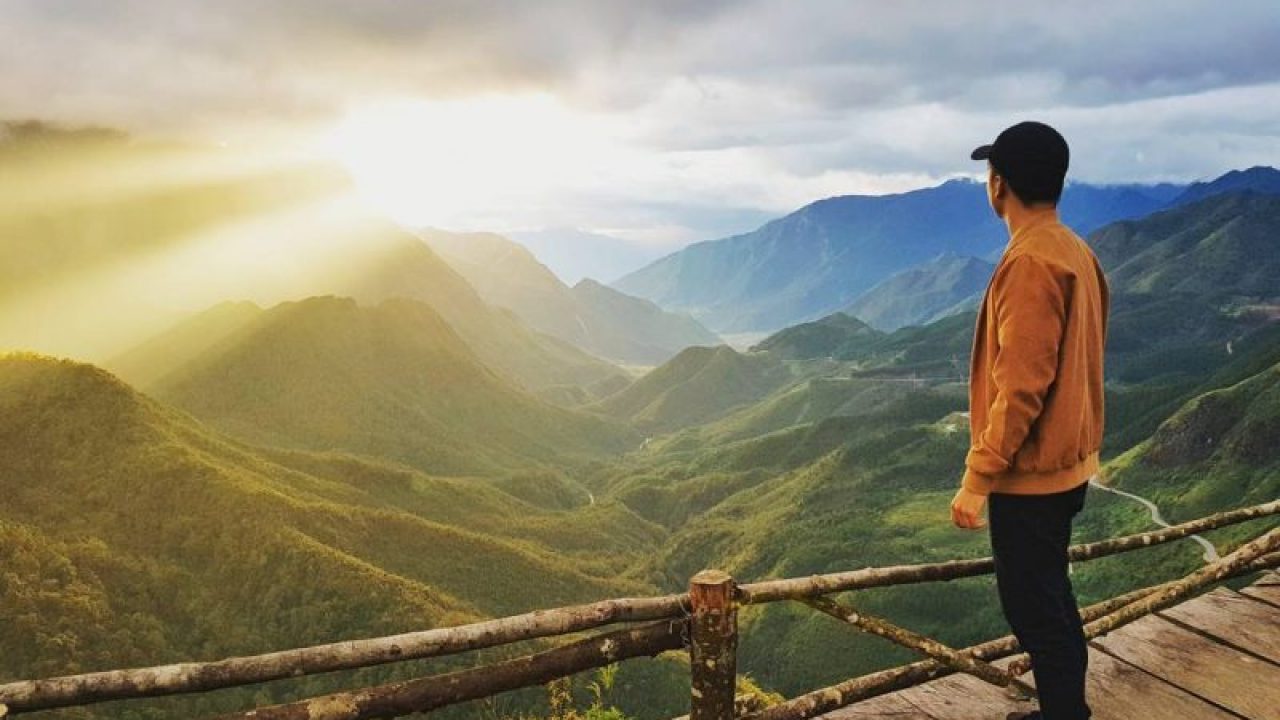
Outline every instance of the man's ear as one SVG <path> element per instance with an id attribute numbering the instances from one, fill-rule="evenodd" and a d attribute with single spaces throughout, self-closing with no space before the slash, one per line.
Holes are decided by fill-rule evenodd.
<path id="1" fill-rule="evenodd" d="M 994 173 L 992 175 L 992 193 L 994 198 L 1003 199 L 1008 190 L 1007 184 L 1001 175 Z"/>

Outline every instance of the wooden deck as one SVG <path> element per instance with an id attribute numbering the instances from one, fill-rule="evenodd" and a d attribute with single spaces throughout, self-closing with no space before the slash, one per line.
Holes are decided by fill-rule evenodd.
<path id="1" fill-rule="evenodd" d="M 1280 574 L 1270 573 L 1239 592 L 1220 588 L 1152 616 L 1141 619 L 1091 643 L 1087 694 L 1095 720 L 1175 719 L 1180 720 L 1280 720 Z M 901 691 L 874 698 L 822 716 L 826 720 L 1002 720 L 1010 711 L 1034 709 L 1034 703 L 1010 699 L 1003 691 L 967 675 L 953 675 Z M 1030 672 L 1022 678 L 1032 683 Z"/>

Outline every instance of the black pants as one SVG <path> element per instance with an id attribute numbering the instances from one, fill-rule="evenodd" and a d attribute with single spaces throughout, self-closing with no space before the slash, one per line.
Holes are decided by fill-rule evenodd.
<path id="1" fill-rule="evenodd" d="M 1023 649 L 1030 654 L 1042 714 L 1045 720 L 1086 720 L 1092 714 L 1085 700 L 1085 677 L 1087 666 L 1087 650 L 1078 609 L 1068 574 L 1067 550 L 1070 540 L 1072 517 L 1083 508 L 1087 487 L 1086 483 L 1069 491 L 1046 495 L 1017 495 L 992 493 L 989 498 L 989 526 L 1000 600 L 1006 618 Z"/>

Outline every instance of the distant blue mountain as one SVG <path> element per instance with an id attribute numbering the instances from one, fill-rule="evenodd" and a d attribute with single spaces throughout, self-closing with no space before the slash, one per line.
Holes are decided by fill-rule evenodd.
<path id="1" fill-rule="evenodd" d="M 614 287 L 672 310 L 687 312 L 717 332 L 769 331 L 825 316 L 850 305 L 865 292 L 892 275 L 948 253 L 983 258 L 997 257 L 1008 237 L 988 206 L 983 183 L 954 179 L 936 187 L 886 196 L 841 196 L 817 201 L 750 233 L 688 246 L 616 281 Z M 1083 234 L 1116 220 L 1141 217 L 1161 208 L 1186 188 L 1170 185 L 1130 185 L 1098 186 L 1075 183 L 1068 186 L 1061 207 L 1064 220 Z"/>
<path id="2" fill-rule="evenodd" d="M 896 273 L 872 288 L 843 310 L 847 314 L 857 318 L 878 330 L 888 332 L 910 325 L 922 325 L 966 308 L 966 301 L 979 297 L 984 290 L 994 268 L 993 264 L 973 257 L 947 253 L 925 263 Z"/>
<path id="3" fill-rule="evenodd" d="M 1114 223 L 1092 234 L 1088 239 L 1108 277 L 1113 293 L 1146 294 L 1158 297 L 1188 296 L 1225 303 L 1228 298 L 1250 298 L 1273 305 L 1280 293 L 1280 194 L 1250 190 L 1220 193 L 1180 205 L 1136 221 Z"/>
<path id="4" fill-rule="evenodd" d="M 1280 195 L 1280 170 L 1265 166 L 1257 166 L 1244 170 L 1233 170 L 1211 181 L 1194 183 L 1173 199 L 1170 205 L 1175 206 L 1193 203 L 1213 195 L 1229 192 L 1252 192 L 1270 195 Z"/>

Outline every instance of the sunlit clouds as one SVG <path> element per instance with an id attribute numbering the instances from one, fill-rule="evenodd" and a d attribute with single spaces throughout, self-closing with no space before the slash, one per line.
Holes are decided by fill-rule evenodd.
<path id="1" fill-rule="evenodd" d="M 262 140 L 332 138 L 336 154 L 357 174 L 363 196 L 401 220 L 467 231 L 573 227 L 671 246 L 752 229 L 768 217 L 831 194 L 893 192 L 974 172 L 967 151 L 1015 120 L 1032 117 L 1059 124 L 1073 144 L 1073 177 L 1092 182 L 1192 180 L 1255 164 L 1280 164 L 1280 123 L 1270 108 L 1280 102 L 1280 16 L 1271 0 L 1242 0 L 1229 8 L 1191 0 L 1037 6 L 982 1 L 970 3 L 783 1 L 637 3 L 575 0 L 515 4 L 482 0 L 319 2 L 52 2 L 8 0 L 0 28 L 0 106 L 18 117 L 118 126 L 133 133 L 197 137 L 244 147 Z"/>
<path id="2" fill-rule="evenodd" d="M 350 171 L 363 198 L 377 209 L 410 226 L 474 226 L 498 229 L 528 221 L 564 192 L 580 192 L 602 181 L 611 163 L 621 162 L 627 151 L 604 120 L 568 110 L 549 95 L 487 95 L 474 98 L 433 102 L 408 99 L 378 101 L 352 107 L 332 130 L 322 133 L 318 147 Z"/>

